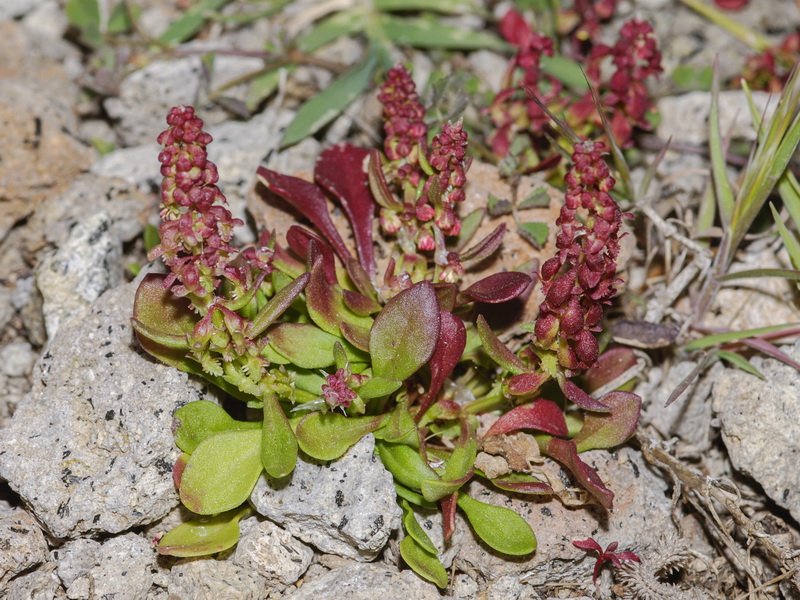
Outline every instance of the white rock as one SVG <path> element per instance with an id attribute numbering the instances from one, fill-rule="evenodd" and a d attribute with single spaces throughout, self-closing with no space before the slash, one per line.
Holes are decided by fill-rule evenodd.
<path id="1" fill-rule="evenodd" d="M 152 569 L 155 562 L 155 555 L 148 541 L 132 532 L 124 535 L 110 538 L 102 543 L 86 538 L 72 541 L 52 552 L 52 557 L 57 566 L 57 573 L 67 591 L 67 597 L 74 600 L 100 600 L 112 597 L 116 600 L 144 600 L 153 582 Z"/>
<path id="2" fill-rule="evenodd" d="M 336 600 L 365 600 L 388 599 L 415 600 L 439 600 L 441 597 L 435 586 L 423 580 L 409 570 L 398 572 L 383 565 L 370 563 L 353 564 L 333 570 L 302 585 L 297 591 L 284 593 L 283 600 L 317 600 L 321 598 L 336 598 Z"/>
<path id="3" fill-rule="evenodd" d="M 140 351 L 133 339 L 130 321 L 135 285 L 130 283 L 102 295 L 87 318 L 61 329 L 35 367 L 34 387 L 19 405 L 10 425 L 0 432 L 0 478 L 7 480 L 51 533 L 57 537 L 75 537 L 87 532 L 118 532 L 160 519 L 179 503 L 170 472 L 178 454 L 171 431 L 172 414 L 178 407 L 207 395 L 206 389 L 188 381 L 186 373 L 156 363 Z"/>
<path id="4" fill-rule="evenodd" d="M 121 261 L 121 242 L 110 233 L 111 221 L 109 216 L 101 211 L 87 216 L 85 220 L 74 227 L 66 243 L 53 253 L 44 258 L 37 268 L 37 284 L 44 300 L 43 309 L 48 336 L 51 340 L 61 326 L 86 315 L 92 304 L 105 291 L 119 285 L 123 277 Z"/>
<path id="5" fill-rule="evenodd" d="M 34 362 L 38 356 L 28 342 L 24 341 L 13 342 L 0 349 L 0 372 L 5 375 L 13 377 L 21 377 L 29 374 Z"/>
<path id="6" fill-rule="evenodd" d="M 109 98 L 103 103 L 110 116 L 118 121 L 117 131 L 126 146 L 132 146 L 152 142 L 166 127 L 165 119 L 171 107 L 182 104 L 187 105 L 193 104 L 199 92 L 202 70 L 202 61 L 199 55 L 165 61 L 155 61 L 131 74 L 121 83 L 118 97 Z"/>
<path id="7" fill-rule="evenodd" d="M 65 593 L 55 572 L 55 564 L 47 563 L 44 567 L 18 576 L 9 583 L 5 591 L 5 600 L 55 600 L 65 598 Z"/>
<path id="8" fill-rule="evenodd" d="M 261 521 L 253 524 L 245 530 L 246 523 L 242 522 L 239 527 L 244 530 L 238 543 L 232 561 L 241 567 L 255 571 L 265 579 L 270 587 L 284 588 L 296 582 L 306 571 L 314 556 L 313 550 L 284 530 L 268 521 Z"/>
<path id="9" fill-rule="evenodd" d="M 789 511 L 795 520 L 800 519 L 800 471 L 796 468 L 800 455 L 800 407 L 797 401 L 797 391 L 800 384 L 800 375 L 794 368 L 774 359 L 755 356 L 749 361 L 766 377 L 763 381 L 741 370 L 729 369 L 719 376 L 712 390 L 713 406 L 721 422 L 722 437 L 735 467 L 761 484 L 765 492 L 775 503 Z M 795 360 L 800 360 L 800 344 L 780 348 Z"/>
<path id="10" fill-rule="evenodd" d="M 266 583 L 258 574 L 229 562 L 210 559 L 202 559 L 174 566 L 171 571 L 168 590 L 171 598 L 198 600 L 262 600 L 266 594 Z"/>
<path id="11" fill-rule="evenodd" d="M 22 16 L 31 11 L 39 5 L 45 2 L 45 0 L 4 0 L 0 5 L 0 20 L 12 19 Z"/>
<path id="12" fill-rule="evenodd" d="M 41 529 L 30 514 L 21 509 L 15 509 L 11 511 L 0 513 L 0 585 L 5 583 L 14 576 L 21 572 L 46 560 L 47 556 L 47 545 Z"/>
<path id="13" fill-rule="evenodd" d="M 250 499 L 257 511 L 271 520 L 281 525 L 294 536 L 315 546 L 320 551 L 362 561 L 372 560 L 381 551 L 393 530 L 399 528 L 402 511 L 396 503 L 392 476 L 374 454 L 374 437 L 370 434 L 363 438 L 338 460 L 326 463 L 309 459 L 300 459 L 293 473 L 284 480 L 271 480 L 262 475 Z"/>

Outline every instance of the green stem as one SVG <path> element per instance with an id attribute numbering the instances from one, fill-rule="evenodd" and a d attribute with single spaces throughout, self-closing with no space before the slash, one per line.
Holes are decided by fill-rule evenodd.
<path id="1" fill-rule="evenodd" d="M 685 5 L 694 10 L 707 19 L 723 28 L 742 42 L 757 52 L 762 52 L 773 45 L 767 38 L 746 26 L 732 19 L 722 12 L 707 4 L 700 0 L 679 0 Z"/>

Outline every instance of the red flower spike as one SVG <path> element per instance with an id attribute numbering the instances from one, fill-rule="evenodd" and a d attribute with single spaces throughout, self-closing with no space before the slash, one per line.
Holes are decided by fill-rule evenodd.
<path id="1" fill-rule="evenodd" d="M 604 563 L 611 562 L 615 568 L 620 568 L 622 561 L 640 562 L 640 558 L 635 553 L 627 551 L 617 552 L 618 542 L 613 542 L 609 543 L 605 550 L 591 537 L 584 540 L 577 540 L 573 541 L 573 545 L 585 551 L 589 552 L 593 551 L 599 553 L 593 571 L 593 583 L 597 585 L 597 578 Z"/>

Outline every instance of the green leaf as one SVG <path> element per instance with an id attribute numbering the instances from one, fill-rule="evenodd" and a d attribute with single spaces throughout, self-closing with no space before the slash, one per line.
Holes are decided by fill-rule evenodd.
<path id="1" fill-rule="evenodd" d="M 426 501 L 422 495 L 407 488 L 395 482 L 394 483 L 395 488 L 398 497 L 416 505 L 431 510 L 437 510 L 437 504 Z"/>
<path id="2" fill-rule="evenodd" d="M 517 513 L 507 508 L 486 504 L 459 492 L 457 504 L 465 514 L 476 534 L 491 547 L 501 553 L 514 556 L 521 556 L 529 554 L 535 551 L 537 544 L 535 535 L 529 524 Z"/>
<path id="3" fill-rule="evenodd" d="M 524 238 L 530 241 L 537 249 L 542 247 L 546 243 L 549 232 L 549 227 L 547 223 L 539 222 L 527 222 L 519 224 L 520 232 Z"/>
<path id="4" fill-rule="evenodd" d="M 296 42 L 298 48 L 301 52 L 309 54 L 341 37 L 351 35 L 363 29 L 366 23 L 364 10 L 344 10 L 322 20 L 309 31 L 298 38 Z"/>
<path id="5" fill-rule="evenodd" d="M 706 348 L 717 345 L 740 340 L 791 329 L 798 327 L 800 323 L 785 324 L 737 331 L 735 331 L 708 335 L 692 341 L 685 345 L 684 349 L 689 352 Z"/>
<path id="6" fill-rule="evenodd" d="M 189 557 L 202 556 L 227 550 L 237 543 L 239 536 L 239 520 L 253 511 L 247 506 L 242 507 L 213 516 L 202 517 L 181 524 L 171 530 L 160 539 L 157 549 L 158 554 L 179 557 Z"/>
<path id="7" fill-rule="evenodd" d="M 733 352 L 722 350 L 716 350 L 715 352 L 718 357 L 729 362 L 738 368 L 763 380 L 765 380 L 764 375 L 748 361 L 745 358 L 738 354 Z"/>
<path id="8" fill-rule="evenodd" d="M 723 229 L 727 230 L 730 226 L 734 207 L 734 197 L 732 189 L 727 177 L 724 143 L 720 129 L 719 110 L 719 80 L 718 67 L 715 67 L 712 84 L 711 105 L 709 119 L 709 143 L 712 167 L 712 173 L 718 208 Z"/>
<path id="9" fill-rule="evenodd" d="M 469 50 L 484 49 L 507 50 L 510 46 L 497 36 L 480 31 L 442 24 L 438 19 L 432 17 L 412 18 L 405 18 L 386 14 L 380 16 L 380 22 L 386 35 L 396 44 L 412 46 L 418 48 L 443 48 L 457 50 Z"/>
<path id="10" fill-rule="evenodd" d="M 403 517 L 402 519 L 403 527 L 407 534 L 417 542 L 423 549 L 431 554 L 435 555 L 439 552 L 431 540 L 416 518 L 413 510 L 406 500 L 401 500 L 400 505 L 403 511 Z"/>
<path id="11" fill-rule="evenodd" d="M 424 11 L 429 10 L 441 13 L 458 14 L 465 14 L 471 12 L 476 12 L 480 9 L 473 0 L 438 0 L 434 4 L 427 0 L 373 0 L 372 4 L 375 9 L 380 12 L 403 11 Z"/>
<path id="12" fill-rule="evenodd" d="M 182 450 L 190 454 L 206 439 L 216 434 L 228 431 L 243 431 L 261 429 L 261 422 L 250 422 L 234 420 L 221 406 L 206 400 L 190 402 L 173 413 L 176 425 L 175 434 L 175 443 Z"/>
<path id="13" fill-rule="evenodd" d="M 372 377 L 363 385 L 359 388 L 358 393 L 361 398 L 365 400 L 386 396 L 392 393 L 402 386 L 402 382 L 396 380 L 376 377 Z"/>
<path id="14" fill-rule="evenodd" d="M 144 230 L 143 235 L 143 239 L 146 252 L 150 253 L 149 252 L 150 250 L 161 242 L 158 228 L 152 225 L 147 225 Z"/>
<path id="15" fill-rule="evenodd" d="M 180 498 L 184 505 L 196 514 L 211 515 L 227 511 L 238 506 L 247 500 L 255 485 L 263 469 L 261 459 L 261 430 L 227 431 L 208 438 L 198 445 L 188 461 L 182 475 L 180 485 Z"/>
<path id="16" fill-rule="evenodd" d="M 404 381 L 412 375 L 429 360 L 435 348 L 438 337 L 440 317 L 436 293 L 430 282 L 424 281 L 418 283 L 394 296 L 386 305 L 376 318 L 370 333 L 369 349 L 372 360 L 373 372 L 376 377 Z"/>
<path id="17" fill-rule="evenodd" d="M 416 573 L 424 579 L 433 583 L 442 589 L 446 588 L 448 584 L 448 578 L 446 570 L 435 554 L 428 551 L 413 538 L 413 537 L 407 536 L 399 544 L 400 553 L 403 559 L 412 569 Z"/>
<path id="18" fill-rule="evenodd" d="M 99 4 L 97 0 L 68 0 L 64 8 L 65 14 L 71 23 L 81 31 L 81 39 L 86 43 L 94 48 L 101 48 L 105 43 L 100 27 L 101 25 Z"/>
<path id="19" fill-rule="evenodd" d="M 493 360 L 504 369 L 515 375 L 525 373 L 528 371 L 525 365 L 494 333 L 483 315 L 479 315 L 476 321 L 476 326 L 482 346 L 491 359 Z"/>
<path id="20" fill-rule="evenodd" d="M 778 212 L 775 208 L 773 203 L 770 203 L 770 208 L 775 222 L 788 254 L 789 254 L 792 264 L 796 267 L 800 266 L 800 243 L 795 235 L 789 231 L 789 230 L 783 222 Z M 786 271 L 776 269 L 774 271 Z"/>
<path id="21" fill-rule="evenodd" d="M 479 208 L 470 213 L 461 220 L 461 228 L 459 233 L 451 243 L 454 251 L 459 252 L 466 247 L 478 230 L 485 215 L 485 209 Z"/>
<path id="22" fill-rule="evenodd" d="M 259 311 L 250 324 L 247 333 L 248 337 L 253 338 L 259 335 L 284 313 L 298 297 L 307 284 L 310 278 L 310 274 L 305 273 L 286 285 L 280 288 L 275 294 Z"/>
<path id="23" fill-rule="evenodd" d="M 261 464 L 269 476 L 277 479 L 289 475 L 295 467 L 298 451 L 298 442 L 286 416 L 275 394 L 267 393 L 263 400 L 263 408 L 264 416 L 263 427 L 261 431 Z"/>
<path id="24" fill-rule="evenodd" d="M 633 393 L 621 391 L 613 391 L 601 397 L 599 401 L 611 408 L 610 412 L 603 413 L 591 411 L 586 411 L 582 429 L 573 439 L 578 453 L 593 449 L 608 449 L 623 443 L 633 434 L 639 419 L 641 406 L 641 398 Z"/>
<path id="25" fill-rule="evenodd" d="M 141 14 L 141 8 L 138 4 L 128 3 L 120 0 L 112 9 L 108 19 L 107 31 L 111 34 L 121 34 L 130 32 L 134 24 L 131 19 L 138 19 Z"/>
<path id="26" fill-rule="evenodd" d="M 376 440 L 376 447 L 380 458 L 387 470 L 391 472 L 396 480 L 401 484 L 409 488 L 419 490 L 424 479 L 434 479 L 438 476 L 422 457 L 417 450 L 402 444 L 394 444 Z"/>
<path id="27" fill-rule="evenodd" d="M 313 134 L 337 117 L 354 99 L 366 89 L 375 67 L 377 60 L 377 52 L 368 52 L 366 60 L 337 78 L 326 88 L 303 104 L 298 110 L 293 120 L 286 129 L 280 144 L 281 150 L 292 145 Z"/>
<path id="28" fill-rule="evenodd" d="M 710 91 L 712 83 L 713 73 L 713 68 L 706 66 L 702 67 L 698 67 L 690 65 L 680 65 L 674 68 L 671 74 L 674 84 L 683 91 Z"/>
<path id="29" fill-rule="evenodd" d="M 773 269 L 766 268 L 762 269 L 751 269 L 729 273 L 721 277 L 719 281 L 732 281 L 738 279 L 766 277 L 777 277 L 792 280 L 800 280 L 800 270 L 786 269 Z"/>
<path id="30" fill-rule="evenodd" d="M 202 27 L 207 20 L 210 14 L 220 9 L 231 2 L 233 0 L 200 0 L 187 9 L 183 16 L 171 24 L 167 29 L 158 39 L 165 44 L 178 44 L 188 40 L 196 34 Z"/>
<path id="31" fill-rule="evenodd" d="M 552 56 L 541 56 L 541 68 L 543 72 L 554 77 L 577 94 L 584 95 L 589 89 L 589 85 L 580 63 L 559 54 Z"/>
<path id="32" fill-rule="evenodd" d="M 311 324 L 289 323 L 281 323 L 271 329 L 268 333 L 270 345 L 297 366 L 306 369 L 320 369 L 334 365 L 333 347 L 337 342 L 343 345 L 349 360 L 356 362 L 367 362 L 369 357 L 341 338 L 326 332 Z"/>
<path id="33" fill-rule="evenodd" d="M 307 454 L 315 459 L 327 461 L 338 459 L 352 446 L 358 442 L 364 435 L 374 431 L 381 426 L 384 420 L 382 416 L 348 417 L 338 413 L 330 412 L 325 413 L 315 412 L 304 417 L 297 427 L 296 434 L 300 448 Z"/>
<path id="34" fill-rule="evenodd" d="M 525 198 L 522 201 L 518 206 L 519 211 L 532 208 L 545 208 L 550 206 L 551 199 L 546 188 L 540 187 L 535 189 Z"/>

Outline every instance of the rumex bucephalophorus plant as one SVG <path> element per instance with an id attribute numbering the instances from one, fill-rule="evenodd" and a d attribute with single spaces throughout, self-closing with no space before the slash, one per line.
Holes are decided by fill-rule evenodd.
<path id="1" fill-rule="evenodd" d="M 175 441 L 183 453 L 173 470 L 182 503 L 199 517 L 162 536 L 160 552 L 180 556 L 209 554 L 234 545 L 250 494 L 263 471 L 273 478 L 290 478 L 300 451 L 317 460 L 336 460 L 367 433 L 375 435 L 377 455 L 393 476 L 405 515 L 401 555 L 418 574 L 444 588 L 448 576 L 436 556 L 438 550 L 414 519 L 414 507 L 442 508 L 445 542 L 452 537 L 459 508 L 479 537 L 501 554 L 528 555 L 536 549 L 536 538 L 528 523 L 513 511 L 474 500 L 462 490 L 473 477 L 488 481 L 498 489 L 520 494 L 553 494 L 552 489 L 523 466 L 498 475 L 476 467 L 476 457 L 489 440 L 521 431 L 533 432 L 541 453 L 561 463 L 599 504 L 610 509 L 614 495 L 578 453 L 621 444 L 634 432 L 641 400 L 632 393 L 615 391 L 594 399 L 572 379 L 598 361 L 598 333 L 605 304 L 614 296 L 622 214 L 610 194 L 615 182 L 603 159 L 603 144 L 585 141 L 574 145 L 565 203 L 560 212 L 556 255 L 543 263 L 539 274 L 512 271 L 491 273 L 468 286 L 460 284 L 466 268 L 479 266 L 503 244 L 504 224 L 473 245 L 465 244 L 481 216 L 458 217 L 468 172 L 467 135 L 460 122 L 447 124 L 430 140 L 413 82 L 404 67 L 394 67 L 381 89 L 386 137 L 382 152 L 343 144 L 322 151 L 315 166 L 314 183 L 259 167 L 258 178 L 269 190 L 286 200 L 312 224 L 314 230 L 293 224 L 285 234 L 287 247 L 279 246 L 275 232 L 263 231 L 254 246 L 239 248 L 232 244 L 233 229 L 242 223 L 232 217 L 205 148 L 212 140 L 191 107 L 176 106 L 167 117 L 169 128 L 160 135 L 162 168 L 161 241 L 149 254 L 163 259 L 169 273 L 145 275 L 136 294 L 133 323 L 143 349 L 165 363 L 205 378 L 261 415 L 258 420 L 236 420 L 209 400 L 190 403 L 175 413 Z M 490 305 L 504 303 L 528 293 L 538 278 L 545 296 L 528 340 L 513 351 L 499 339 L 482 312 Z M 355 257 L 329 215 L 328 197 L 338 203 L 351 224 Z M 479 437 L 479 416 L 501 416 Z M 375 247 L 380 245 L 388 263 L 379 273 Z M 449 244 L 457 236 L 464 251 Z"/>

